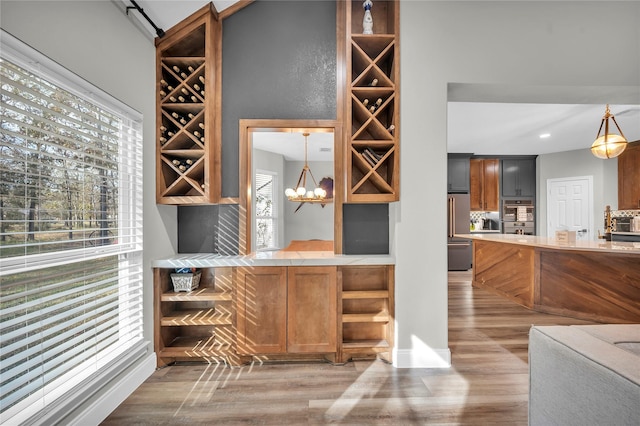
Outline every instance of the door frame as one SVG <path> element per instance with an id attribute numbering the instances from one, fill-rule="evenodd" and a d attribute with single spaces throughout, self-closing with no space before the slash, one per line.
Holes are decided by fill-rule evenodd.
<path id="1" fill-rule="evenodd" d="M 589 196 L 588 205 L 588 231 L 592 240 L 595 236 L 594 217 L 594 209 L 593 175 L 589 175 L 587 176 L 581 176 L 557 178 L 551 178 L 547 179 L 547 185 L 546 192 L 547 196 L 546 203 L 546 229 L 547 237 L 555 237 L 550 234 L 550 219 L 552 210 L 551 197 L 551 187 L 553 183 L 570 181 L 587 180 L 587 191 Z"/>

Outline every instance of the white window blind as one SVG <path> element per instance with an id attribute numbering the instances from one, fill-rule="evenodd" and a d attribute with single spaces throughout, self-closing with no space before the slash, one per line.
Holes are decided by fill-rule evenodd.
<path id="1" fill-rule="evenodd" d="M 3 31 L 0 65 L 0 423 L 33 419 L 55 406 L 73 389 L 89 383 L 126 354 L 142 346 L 142 151 L 141 115 L 8 35 Z"/>
<path id="2" fill-rule="evenodd" d="M 276 248 L 278 244 L 277 237 L 277 215 L 278 211 L 277 200 L 274 193 L 276 186 L 276 173 L 265 171 L 256 171 L 255 178 L 256 197 L 255 206 L 256 213 L 255 217 L 256 225 L 256 250 L 263 250 Z"/>

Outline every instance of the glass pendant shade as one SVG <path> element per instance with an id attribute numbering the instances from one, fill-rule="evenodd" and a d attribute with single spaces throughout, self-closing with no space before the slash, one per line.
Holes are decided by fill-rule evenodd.
<path id="1" fill-rule="evenodd" d="M 614 117 L 610 112 L 608 103 L 596 138 L 591 147 L 592 154 L 597 157 L 603 159 L 608 159 L 617 157 L 626 149 L 627 141 L 623 134 Z M 611 119 L 615 125 L 619 133 L 620 134 L 609 133 L 609 119 Z M 604 126 L 604 133 L 601 137 L 600 133 Z"/>

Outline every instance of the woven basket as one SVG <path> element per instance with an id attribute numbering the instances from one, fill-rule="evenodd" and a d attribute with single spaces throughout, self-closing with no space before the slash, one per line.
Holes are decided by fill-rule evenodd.
<path id="1" fill-rule="evenodd" d="M 197 288 L 198 288 L 200 280 L 201 274 L 200 270 L 199 272 L 193 273 L 172 273 L 171 277 L 174 289 L 174 292 L 189 292 Z"/>

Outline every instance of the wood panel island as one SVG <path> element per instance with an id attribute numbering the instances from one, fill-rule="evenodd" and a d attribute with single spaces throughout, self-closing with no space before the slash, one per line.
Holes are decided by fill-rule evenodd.
<path id="1" fill-rule="evenodd" d="M 244 256 L 223 256 L 212 254 L 185 254 L 152 262 L 154 273 L 154 341 L 158 367 L 175 361 L 199 359 L 237 365 L 255 360 L 325 359 L 335 363 L 343 363 L 354 357 L 380 357 L 390 362 L 393 345 L 394 305 L 394 257 L 386 255 L 337 255 L 329 251 L 276 251 L 256 253 Z M 177 268 L 196 268 L 200 276 L 199 286 L 189 292 L 174 292 L 171 276 Z"/>
<path id="2" fill-rule="evenodd" d="M 473 286 L 494 292 L 530 309 L 541 312 L 606 323 L 640 323 L 640 243 L 624 242 L 592 241 L 560 242 L 552 238 L 536 236 L 508 234 L 459 235 L 473 240 Z"/>

